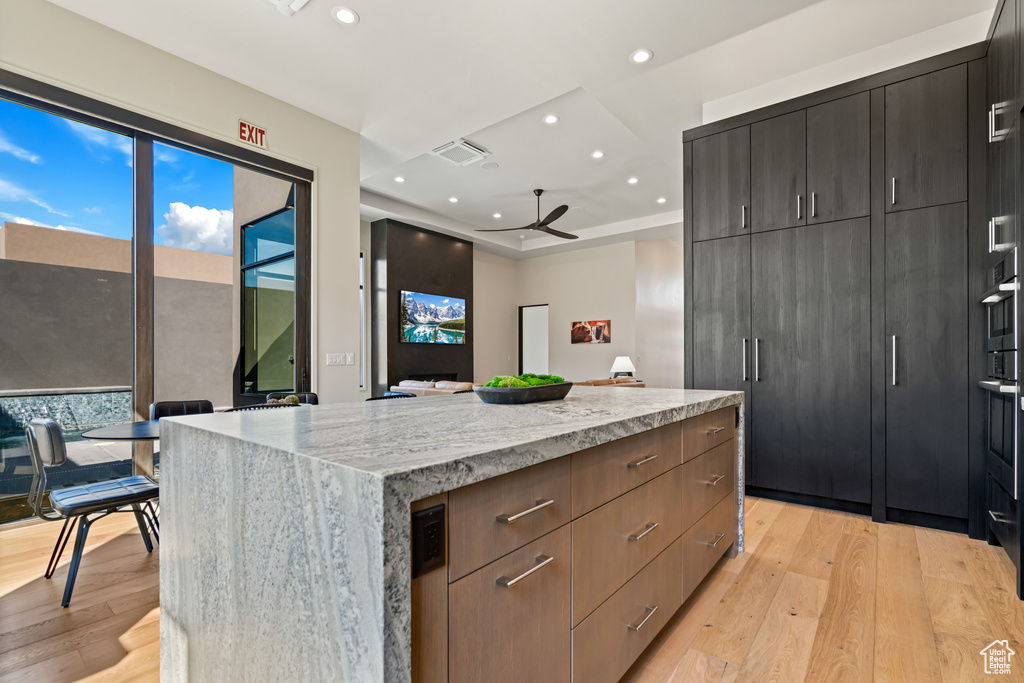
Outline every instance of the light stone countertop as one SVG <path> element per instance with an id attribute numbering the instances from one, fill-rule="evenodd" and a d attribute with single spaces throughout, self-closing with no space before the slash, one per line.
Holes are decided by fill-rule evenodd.
<path id="1" fill-rule="evenodd" d="M 575 386 L 564 400 L 518 406 L 489 405 L 468 394 L 276 409 L 171 418 L 161 422 L 161 680 L 255 680 L 410 681 L 409 504 L 416 500 L 731 405 L 742 405 L 742 392 Z M 742 492 L 742 460 L 739 456 L 738 485 Z M 737 440 L 742 454 L 742 427 Z"/>

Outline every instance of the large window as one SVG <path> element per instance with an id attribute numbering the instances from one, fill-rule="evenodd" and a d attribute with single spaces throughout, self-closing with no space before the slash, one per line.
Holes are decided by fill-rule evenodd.
<path id="1" fill-rule="evenodd" d="M 0 70 L 0 330 L 0 522 L 30 515 L 24 502 L 32 472 L 22 430 L 31 417 L 51 416 L 63 424 L 71 463 L 55 471 L 50 484 L 64 486 L 154 470 L 150 446 L 81 440 L 80 432 L 107 424 L 147 418 L 151 401 L 206 398 L 221 406 L 263 399 L 258 394 L 309 386 L 309 251 L 311 171 Z"/>

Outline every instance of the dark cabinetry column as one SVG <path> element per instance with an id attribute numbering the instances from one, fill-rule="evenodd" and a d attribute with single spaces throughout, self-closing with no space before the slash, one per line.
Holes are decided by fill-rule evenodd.
<path id="1" fill-rule="evenodd" d="M 751 149 L 751 227 L 754 232 L 798 226 L 806 223 L 809 205 L 806 186 L 807 174 L 807 131 L 805 110 L 795 112 L 753 124 L 750 129 Z"/>
<path id="2" fill-rule="evenodd" d="M 748 232 L 750 224 L 750 129 L 748 125 L 738 128 L 695 140 L 692 148 L 693 180 L 693 241 L 740 235 Z"/>
<path id="3" fill-rule="evenodd" d="M 870 99 L 868 91 L 807 109 L 807 163 L 808 223 L 818 223 L 867 216 L 870 212 Z"/>

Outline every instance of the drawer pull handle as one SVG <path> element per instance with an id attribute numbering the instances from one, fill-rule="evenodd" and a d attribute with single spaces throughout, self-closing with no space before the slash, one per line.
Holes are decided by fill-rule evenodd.
<path id="1" fill-rule="evenodd" d="M 725 430 L 727 428 L 723 427 L 716 427 L 706 431 L 706 434 L 709 436 L 717 434 Z"/>
<path id="2" fill-rule="evenodd" d="M 658 606 L 645 606 L 646 615 L 640 623 L 636 625 L 629 624 L 628 627 L 631 631 L 639 632 L 641 629 L 654 614 L 658 610 Z"/>
<path id="3" fill-rule="evenodd" d="M 711 481 L 704 482 L 709 486 L 715 486 L 719 483 L 724 479 L 726 475 L 718 475 Z"/>
<path id="4" fill-rule="evenodd" d="M 1002 524 L 1010 523 L 1010 520 L 1004 518 L 1002 514 L 994 511 L 988 510 L 989 514 L 995 522 Z"/>
<path id="5" fill-rule="evenodd" d="M 709 542 L 705 542 L 704 544 L 710 547 L 717 547 L 718 543 L 724 538 L 725 534 L 718 533 L 713 534 L 718 537 L 716 539 L 713 543 Z"/>
<path id="6" fill-rule="evenodd" d="M 541 499 L 536 501 L 536 505 L 533 507 L 514 515 L 500 515 L 496 517 L 496 521 L 506 524 L 510 524 L 524 517 L 554 504 L 554 499 Z"/>
<path id="7" fill-rule="evenodd" d="M 629 541 L 638 541 L 642 539 L 651 532 L 659 526 L 659 523 L 647 523 L 644 531 L 639 534 L 631 534 L 627 537 Z"/>
<path id="8" fill-rule="evenodd" d="M 627 467 L 632 468 L 636 468 L 648 463 L 658 458 L 658 454 L 652 454 L 640 460 L 632 462 L 627 463 Z"/>
<path id="9" fill-rule="evenodd" d="M 540 555 L 535 558 L 537 564 L 522 574 L 512 579 L 505 576 L 499 577 L 496 581 L 497 585 L 508 588 L 533 574 L 554 561 L 554 558 L 546 555 Z"/>

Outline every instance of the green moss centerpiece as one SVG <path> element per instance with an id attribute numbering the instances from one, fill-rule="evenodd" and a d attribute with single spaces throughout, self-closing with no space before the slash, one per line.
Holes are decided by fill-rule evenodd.
<path id="1" fill-rule="evenodd" d="M 520 404 L 563 399 L 572 387 L 572 382 L 566 382 L 561 376 L 528 373 L 516 376 L 496 376 L 489 382 L 483 385 L 473 387 L 476 394 L 484 403 L 501 404 Z"/>

